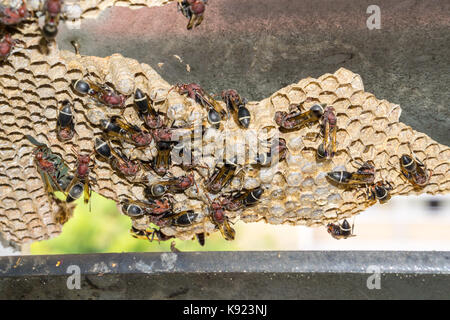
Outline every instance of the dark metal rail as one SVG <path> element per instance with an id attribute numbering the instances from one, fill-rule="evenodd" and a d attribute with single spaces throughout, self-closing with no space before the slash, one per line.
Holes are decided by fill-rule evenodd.
<path id="1" fill-rule="evenodd" d="M 0 257 L 0 299 L 79 299 L 84 298 L 117 299 L 303 299 L 450 299 L 450 252 L 386 252 L 370 251 L 326 252 L 313 251 L 299 252 L 285 251 L 273 252 L 193 252 L 171 253 L 138 253 Z M 80 289 L 76 289 L 76 278 L 78 267 L 80 272 Z"/>

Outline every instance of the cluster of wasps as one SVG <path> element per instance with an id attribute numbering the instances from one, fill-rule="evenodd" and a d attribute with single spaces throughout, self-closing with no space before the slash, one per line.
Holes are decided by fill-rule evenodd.
<path id="1" fill-rule="evenodd" d="M 280 131 L 287 131 L 298 130 L 304 126 L 316 121 L 321 121 L 320 128 L 323 139 L 322 143 L 318 147 L 316 153 L 318 160 L 331 159 L 336 153 L 336 143 L 337 121 L 336 113 L 334 108 L 325 104 L 314 104 L 306 111 L 302 111 L 302 104 L 296 105 L 290 105 L 288 112 L 279 111 L 275 113 L 275 121 L 279 127 Z M 382 180 L 375 182 L 375 178 L 376 170 L 374 165 L 369 162 L 358 164 L 358 168 L 355 172 L 341 171 L 333 171 L 327 173 L 327 177 L 331 183 L 347 188 L 352 188 L 365 187 L 368 201 L 384 203 L 390 199 L 390 193 L 394 188 L 391 182 Z M 400 157 L 399 164 L 401 176 L 411 183 L 414 187 L 419 189 L 425 187 L 431 179 L 432 171 L 427 169 L 424 163 L 417 158 L 409 145 L 411 154 L 404 154 Z M 342 224 L 338 223 L 331 223 L 327 225 L 327 230 L 333 238 L 340 239 L 347 238 L 353 235 L 353 224 L 352 227 L 346 219 Z"/>
<path id="2" fill-rule="evenodd" d="M 0 62 L 5 61 L 11 54 L 25 48 L 19 45 L 22 43 L 17 39 L 13 39 L 12 35 L 16 30 L 15 28 L 22 23 L 29 21 L 36 21 L 42 16 L 44 16 L 44 22 L 41 31 L 43 38 L 48 43 L 54 40 L 58 32 L 58 25 L 60 20 L 64 18 L 64 14 L 62 13 L 63 5 L 63 0 L 46 0 L 40 2 L 38 10 L 32 11 L 28 9 L 25 1 L 17 2 L 17 7 L 11 7 L 0 4 L 0 34 L 3 34 L 0 39 Z"/>
<path id="3" fill-rule="evenodd" d="M 394 189 L 391 183 L 383 180 L 375 182 L 375 166 L 365 162 L 360 166 L 356 172 L 338 171 L 328 172 L 327 177 L 333 182 L 348 187 L 352 187 L 365 186 L 368 200 L 374 202 L 378 201 L 383 203 L 389 200 L 391 195 L 388 193 Z M 418 158 L 411 149 L 409 143 L 408 145 L 412 154 L 404 154 L 399 158 L 400 176 L 413 185 L 414 189 L 420 189 L 426 186 L 429 182 L 433 173 L 431 169 L 427 169 L 426 165 L 421 161 Z M 327 227 L 328 232 L 336 239 L 346 238 L 353 235 L 353 225 L 351 229 L 347 220 L 344 220 L 342 224 L 329 224 Z M 392 167 L 397 168 L 391 164 Z"/>
<path id="4" fill-rule="evenodd" d="M 49 192 L 56 190 L 62 191 L 67 195 L 66 202 L 71 202 L 84 195 L 84 202 L 89 202 L 91 191 L 91 184 L 97 182 L 89 176 L 91 156 L 95 152 L 103 161 L 107 161 L 116 172 L 125 177 L 135 177 L 141 169 L 154 171 L 161 178 L 157 182 L 139 181 L 145 185 L 145 200 L 135 200 L 125 199 L 121 201 L 121 209 L 124 214 L 134 218 L 146 216 L 155 227 L 145 230 L 131 229 L 133 236 L 140 238 L 166 240 L 172 237 L 162 234 L 161 227 L 169 226 L 184 227 L 198 223 L 197 218 L 200 215 L 192 210 L 174 211 L 174 193 L 182 193 L 191 188 L 199 189 L 193 173 L 176 177 L 168 170 L 172 167 L 171 152 L 178 146 L 177 130 L 188 128 L 170 126 L 166 114 L 157 111 L 154 106 L 155 102 L 138 87 L 134 93 L 134 106 L 144 125 L 131 124 L 120 116 L 114 116 L 99 121 L 105 139 L 95 138 L 94 151 L 89 154 L 82 155 L 73 150 L 77 158 L 77 166 L 73 173 L 59 156 L 51 152 L 47 146 L 28 136 L 29 140 L 36 146 L 34 153 L 37 166 Z M 209 218 L 226 240 L 233 240 L 236 232 L 231 226 L 225 211 L 237 211 L 256 204 L 264 192 L 263 188 L 236 190 L 228 194 L 219 194 L 240 172 L 236 157 L 213 169 L 213 173 L 203 180 L 203 184 L 210 195 L 220 195 L 213 200 L 207 193 L 204 194 L 209 203 Z M 334 107 L 323 104 L 314 104 L 306 111 L 302 111 L 302 105 L 290 105 L 289 112 L 277 111 L 274 119 L 282 132 L 297 130 L 310 123 L 319 121 L 323 140 L 317 148 L 317 156 L 318 160 L 331 159 L 336 153 L 336 142 L 337 120 Z M 242 130 L 249 127 L 251 119 L 250 113 L 246 106 L 246 99 L 242 99 L 236 90 L 226 90 L 221 93 L 226 109 L 196 83 L 174 85 L 171 89 L 196 101 L 207 111 L 206 119 L 212 127 L 219 128 L 223 120 L 228 120 L 231 115 Z M 374 165 L 364 161 L 354 172 L 344 171 L 333 171 L 326 174 L 331 183 L 348 188 L 366 187 L 366 193 L 368 201 L 378 201 L 382 203 L 390 199 L 390 191 L 394 189 L 391 183 L 383 180 L 375 182 L 376 169 Z M 77 94 L 90 97 L 98 103 L 111 107 L 125 108 L 126 97 L 107 85 L 84 79 L 72 81 L 72 89 Z M 417 188 L 422 188 L 427 185 L 432 174 L 411 150 L 411 154 L 403 154 L 400 158 L 400 171 L 402 176 Z M 59 109 L 57 135 L 59 140 L 64 141 L 71 140 L 75 132 L 73 108 L 69 101 L 64 101 Z M 148 148 L 154 140 L 158 153 L 151 161 L 133 160 L 127 157 L 119 148 L 113 147 L 110 140 L 125 141 L 134 145 L 138 148 Z M 280 138 L 273 140 L 269 152 L 256 155 L 255 164 L 263 166 L 270 164 L 275 155 L 280 161 L 286 158 L 287 149 L 286 141 Z M 328 224 L 327 230 L 336 240 L 353 236 L 353 228 L 345 219 L 342 223 Z M 196 170 L 202 166 L 193 159 L 189 166 L 182 165 L 185 171 Z M 196 236 L 202 245 L 205 240 L 205 233 L 200 233 Z M 186 146 L 182 145 L 178 152 L 184 152 Z M 191 137 L 195 135 L 190 126 Z"/>
<path id="5" fill-rule="evenodd" d="M 191 188 L 199 189 L 193 172 L 185 175 L 176 177 L 169 171 L 172 165 L 171 156 L 172 151 L 184 153 L 188 147 L 178 141 L 177 130 L 189 130 L 192 139 L 195 133 L 193 127 L 174 127 L 165 114 L 156 110 L 154 101 L 140 89 L 136 88 L 134 95 L 134 108 L 142 121 L 141 125 L 132 124 L 119 115 L 98 121 L 103 133 L 102 138 L 95 138 L 94 151 L 90 154 L 80 154 L 73 150 L 77 158 L 77 166 L 73 173 L 59 156 L 53 154 L 47 146 L 30 137 L 27 138 L 37 147 L 34 152 L 36 164 L 49 192 L 62 191 L 67 195 L 66 202 L 71 202 L 84 195 L 84 202 L 90 202 L 91 186 L 97 181 L 89 176 L 91 156 L 95 152 L 102 161 L 107 161 L 117 173 L 124 177 L 136 177 L 141 170 L 152 171 L 161 178 L 154 182 L 138 179 L 133 182 L 145 184 L 144 192 L 146 199 L 140 200 L 123 199 L 120 204 L 122 213 L 134 218 L 146 216 L 155 227 L 142 230 L 132 228 L 131 233 L 138 238 L 165 240 L 172 238 L 159 231 L 165 226 L 187 227 L 199 222 L 197 218 L 200 215 L 192 210 L 174 211 L 174 194 L 182 193 Z M 226 240 L 234 240 L 235 232 L 230 223 L 225 211 L 237 211 L 256 204 L 264 192 L 263 188 L 233 190 L 227 194 L 219 194 L 239 173 L 237 158 L 226 160 L 222 166 L 216 165 L 210 176 L 208 167 L 202 166 L 192 156 L 192 162 L 188 164 L 180 164 L 185 171 L 197 170 L 202 167 L 208 169 L 208 176 L 202 180 L 208 193 L 203 193 L 208 202 L 209 218 Z M 226 109 L 196 83 L 174 85 L 169 91 L 174 90 L 195 100 L 207 111 L 206 119 L 212 127 L 219 128 L 222 121 L 230 119 L 230 114 L 242 129 L 248 128 L 252 117 L 246 106 L 247 101 L 232 89 L 223 91 L 221 96 L 226 105 Z M 72 89 L 77 95 L 88 96 L 97 103 L 110 107 L 118 107 L 124 110 L 127 97 L 117 92 L 109 86 L 86 78 L 72 81 Z M 59 110 L 57 122 L 57 136 L 60 141 L 67 141 L 72 139 L 75 133 L 74 110 L 70 101 L 63 101 Z M 148 161 L 131 159 L 122 152 L 120 147 L 113 146 L 112 141 L 127 142 L 138 148 L 149 148 L 151 143 L 155 142 L 157 153 L 155 157 Z M 287 147 L 284 139 L 277 139 L 272 142 L 269 152 L 256 155 L 255 165 L 266 165 L 277 156 L 280 160 L 285 158 Z M 197 236 L 200 243 L 204 244 L 205 234 L 200 232 Z M 218 195 L 213 201 L 211 195 Z"/>

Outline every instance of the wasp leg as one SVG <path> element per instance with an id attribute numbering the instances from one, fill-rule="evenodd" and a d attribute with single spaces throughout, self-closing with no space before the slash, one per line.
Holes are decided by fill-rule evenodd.
<path id="1" fill-rule="evenodd" d="M 88 177 L 84 183 L 84 192 L 83 190 L 84 196 L 84 203 L 87 204 L 89 202 L 91 194 L 90 185 L 89 187 L 89 182 Z"/>
<path id="2" fill-rule="evenodd" d="M 372 200 L 373 196 L 372 198 L 373 195 L 370 191 L 370 189 L 367 185 L 366 187 L 366 195 L 368 200 Z"/>
<path id="3" fill-rule="evenodd" d="M 329 141 L 330 137 L 329 136 L 330 132 L 330 128 L 329 123 L 330 122 L 326 121 L 325 128 L 324 136 L 323 137 L 323 145 L 325 153 L 325 155 L 328 159 L 329 153 L 328 151 L 329 147 Z"/>
<path id="4" fill-rule="evenodd" d="M 49 177 L 49 175 L 45 172 L 40 169 L 38 169 L 41 175 L 43 181 L 46 188 L 47 193 L 52 194 L 53 194 L 54 190 L 51 184 Z"/>
<path id="5" fill-rule="evenodd" d="M 389 191 L 392 191 L 394 188 L 390 182 L 389 181 L 385 181 L 388 186 Z"/>
<path id="6" fill-rule="evenodd" d="M 147 235 L 147 237 L 151 243 L 152 241 L 153 243 L 156 233 L 157 235 L 158 230 L 154 229 L 153 230 L 151 234 L 152 236 L 150 241 L 150 239 Z M 159 246 L 161 244 L 161 240 L 159 236 L 156 238 L 158 238 L 158 242 Z"/>
<path id="7" fill-rule="evenodd" d="M 71 181 L 66 189 L 66 190 L 63 191 L 63 193 L 67 196 L 68 193 L 78 180 L 78 179 L 75 175 L 74 177 Z"/>
<path id="8" fill-rule="evenodd" d="M 373 191 L 371 191 L 370 187 L 367 186 L 366 192 L 367 198 L 368 202 L 369 200 L 370 205 L 372 205 L 376 203 L 377 201 L 376 197 Z"/>
<path id="9" fill-rule="evenodd" d="M 410 182 L 412 181 L 412 175 L 410 173 L 406 172 L 402 169 L 401 172 L 402 173 L 401 177 L 404 176 L 402 177 L 406 178 L 407 181 Z"/>
<path id="10" fill-rule="evenodd" d="M 332 146 L 331 157 L 335 157 L 334 156 L 336 152 L 336 130 L 337 132 L 336 128 L 333 128 L 331 138 L 332 136 Z"/>
<path id="11" fill-rule="evenodd" d="M 351 234 L 350 236 L 353 237 L 357 236 L 355 235 L 354 234 L 354 222 L 355 218 L 353 217 L 352 225 Z"/>
<path id="12" fill-rule="evenodd" d="M 200 190 L 196 181 L 195 180 L 194 178 L 194 183 L 196 187 L 196 190 L 197 196 L 200 192 Z"/>
<path id="13" fill-rule="evenodd" d="M 192 15 L 187 26 L 188 31 L 189 30 L 192 29 L 193 26 L 196 19 L 197 19 L 197 15 L 193 14 Z"/>
<path id="14" fill-rule="evenodd" d="M 195 27 L 196 27 L 201 24 L 204 18 L 204 16 L 202 15 L 200 16 L 199 16 L 195 25 Z"/>

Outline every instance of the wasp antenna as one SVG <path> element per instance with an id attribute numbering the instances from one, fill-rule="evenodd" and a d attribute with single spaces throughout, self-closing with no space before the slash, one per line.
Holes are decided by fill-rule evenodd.
<path id="1" fill-rule="evenodd" d="M 197 183 L 194 178 L 194 183 L 196 187 L 197 191 L 197 195 L 198 193 L 199 195 L 200 191 Z"/>
<path id="2" fill-rule="evenodd" d="M 75 53 L 76 55 L 80 55 L 80 45 L 78 41 L 77 40 L 74 40 L 70 41 L 71 45 L 74 47 Z"/>
<path id="3" fill-rule="evenodd" d="M 204 194 L 208 200 L 211 206 L 212 203 L 212 201 L 211 198 L 207 195 L 209 194 L 205 193 Z"/>
<path id="4" fill-rule="evenodd" d="M 355 216 L 353 216 L 352 223 L 352 231 L 351 233 L 353 236 L 354 232 L 354 226 Z"/>

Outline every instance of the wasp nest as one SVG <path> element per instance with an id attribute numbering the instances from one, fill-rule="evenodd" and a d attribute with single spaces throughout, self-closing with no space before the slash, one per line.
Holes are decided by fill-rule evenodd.
<path id="1" fill-rule="evenodd" d="M 364 188 L 345 189 L 332 184 L 326 178 L 326 173 L 335 170 L 355 171 L 354 162 L 372 161 L 376 169 L 376 181 L 384 179 L 390 181 L 394 187 L 390 195 L 404 195 L 422 193 L 438 194 L 450 192 L 450 148 L 436 142 L 426 135 L 416 131 L 399 121 L 400 107 L 364 91 L 362 77 L 342 68 L 332 74 L 325 74 L 317 79 L 307 78 L 288 86 L 259 102 L 250 102 L 246 105 L 252 115 L 249 129 L 239 128 L 232 118 L 223 121 L 219 130 L 208 126 L 202 141 L 203 150 L 212 150 L 202 163 L 211 169 L 200 169 L 194 172 L 199 189 L 192 187 L 183 193 L 175 194 L 175 210 L 193 209 L 198 215 L 194 224 L 185 227 L 165 226 L 161 231 L 166 235 L 190 240 L 196 233 L 215 231 L 215 226 L 209 219 L 209 204 L 205 196 L 205 178 L 214 171 L 217 158 L 222 156 L 224 148 L 216 145 L 219 137 L 225 137 L 226 148 L 238 149 L 246 139 L 269 140 L 277 135 L 286 140 L 288 151 L 285 160 L 268 167 L 245 165 L 242 179 L 234 179 L 223 191 L 261 187 L 265 190 L 260 200 L 255 206 L 239 211 L 227 213 L 231 219 L 238 218 L 246 222 L 265 221 L 272 224 L 319 226 L 357 214 L 374 203 L 367 200 Z M 206 117 L 206 110 L 189 98 L 179 94 L 149 66 L 117 54 L 104 58 L 82 56 L 60 50 L 52 43 L 47 54 L 40 53 L 41 31 L 35 23 L 25 23 L 13 36 L 27 44 L 27 48 L 14 53 L 0 65 L 0 230 L 5 239 L 18 244 L 57 236 L 61 231 L 61 211 L 72 209 L 48 197 L 34 161 L 33 152 L 34 146 L 23 136 L 30 135 L 49 146 L 54 153 L 60 154 L 71 168 L 75 169 L 76 159 L 71 147 L 89 154 L 94 148 L 94 139 L 102 136 L 101 119 L 121 114 L 130 123 L 142 125 L 134 107 L 133 94 L 137 88 L 147 93 L 160 111 L 166 113 L 169 119 L 182 124 L 191 124 Z M 318 122 L 291 132 L 280 132 L 274 120 L 275 111 L 287 111 L 290 104 L 304 103 L 307 109 L 316 102 L 334 106 L 337 118 L 337 153 L 331 160 L 317 161 L 316 150 L 321 141 Z M 92 188 L 99 194 L 119 202 L 125 199 L 145 199 L 143 179 L 151 181 L 159 178 L 150 170 L 142 169 L 135 178 L 124 178 L 97 156 L 96 165 L 91 174 L 98 181 Z M 100 83 L 106 83 L 122 94 L 128 96 L 125 109 L 107 107 L 75 93 L 70 82 L 88 77 Z M 410 148 L 433 172 L 429 183 L 421 189 L 416 189 L 399 174 L 399 160 L 402 154 L 411 154 Z M 68 143 L 57 140 L 57 113 L 63 100 L 72 101 L 75 118 L 75 136 Z M 155 142 L 145 149 L 137 149 L 125 142 L 121 146 L 123 153 L 134 159 L 149 160 L 156 156 Z M 133 219 L 133 227 L 144 231 L 151 221 L 145 216 Z M 170 170 L 176 176 L 188 174 L 178 166 L 172 166 Z M 97 1 L 100 9 L 118 1 Z M 166 1 L 143 1 L 146 3 L 162 3 Z M 244 147 L 244 153 L 255 151 Z"/>

